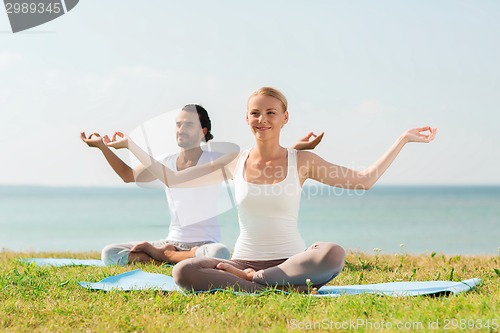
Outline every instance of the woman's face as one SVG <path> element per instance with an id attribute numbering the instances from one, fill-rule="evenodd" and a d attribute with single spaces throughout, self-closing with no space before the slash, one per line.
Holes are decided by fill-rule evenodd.
<path id="1" fill-rule="evenodd" d="M 277 99 L 273 97 L 264 95 L 258 95 L 250 98 L 248 102 L 246 120 L 257 139 L 268 139 L 278 137 L 282 126 L 288 122 L 288 112 L 283 110 L 282 103 Z"/>

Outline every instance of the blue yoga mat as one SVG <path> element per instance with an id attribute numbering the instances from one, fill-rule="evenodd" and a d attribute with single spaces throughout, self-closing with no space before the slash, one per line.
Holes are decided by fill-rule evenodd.
<path id="1" fill-rule="evenodd" d="M 55 267 L 70 266 L 106 266 L 101 260 L 85 259 L 56 258 L 22 258 L 18 261 L 28 263 L 34 263 L 39 266 L 51 266 Z"/>
<path id="2" fill-rule="evenodd" d="M 472 279 L 466 280 L 460 282 L 446 281 L 428 281 L 398 282 L 394 282 L 374 284 L 359 285 L 341 286 L 327 286 L 321 287 L 318 291 L 318 296 L 337 296 L 344 295 L 367 294 L 365 293 L 393 296 L 397 297 L 402 296 L 434 295 L 439 294 L 446 294 L 450 293 L 455 295 L 464 292 L 468 291 L 480 284 L 481 280 L 476 278 Z"/>
<path id="3" fill-rule="evenodd" d="M 409 296 L 441 294 L 456 294 L 470 290 L 481 282 L 480 279 L 470 279 L 461 282 L 443 281 L 409 282 L 395 282 L 375 284 L 342 286 L 325 286 L 320 288 L 314 296 L 329 297 L 334 297 L 344 295 L 352 295 L 365 293 L 386 295 L 398 297 L 401 296 Z M 147 273 L 139 269 L 107 278 L 97 283 L 83 282 L 79 282 L 80 286 L 94 290 L 121 290 L 125 291 L 153 289 L 167 291 L 183 291 L 180 287 L 176 285 L 172 277 L 161 274 Z"/>
<path id="4" fill-rule="evenodd" d="M 176 285 L 172 277 L 167 275 L 143 272 L 142 270 L 139 269 L 109 277 L 95 283 L 85 282 L 79 282 L 80 286 L 94 290 L 106 290 L 104 291 L 117 290 L 127 291 L 136 290 L 148 290 L 181 291 L 180 287 Z"/>

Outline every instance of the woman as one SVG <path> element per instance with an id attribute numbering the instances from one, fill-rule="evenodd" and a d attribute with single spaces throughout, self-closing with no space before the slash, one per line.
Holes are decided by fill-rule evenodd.
<path id="1" fill-rule="evenodd" d="M 252 149 L 239 153 L 236 159 L 222 158 L 211 166 L 196 168 L 192 173 L 180 172 L 175 174 L 155 161 L 147 168 L 168 186 L 179 186 L 196 175 L 198 182 L 217 181 L 216 173 L 206 174 L 223 166 L 226 176 L 234 180 L 240 227 L 240 234 L 231 260 L 208 258 L 196 258 L 185 260 L 173 268 L 173 275 L 176 283 L 184 288 L 198 291 L 230 287 L 243 291 L 255 291 L 271 286 L 308 290 L 311 286 L 319 288 L 340 273 L 344 265 L 345 251 L 336 243 L 318 242 L 307 248 L 298 231 L 297 226 L 302 184 L 309 178 L 327 185 L 352 189 L 369 189 L 387 169 L 407 142 L 431 142 L 435 137 L 436 129 L 429 127 L 411 129 L 402 134 L 388 151 L 371 166 L 361 172 L 330 163 L 311 152 L 288 149 L 281 146 L 279 142 L 281 129 L 288 121 L 287 101 L 283 94 L 274 88 L 264 87 L 250 95 L 247 105 L 246 120 L 256 140 L 256 145 Z M 116 133 L 109 145 L 118 148 L 127 147 L 143 163 L 151 162 L 152 158 L 121 133 Z"/>

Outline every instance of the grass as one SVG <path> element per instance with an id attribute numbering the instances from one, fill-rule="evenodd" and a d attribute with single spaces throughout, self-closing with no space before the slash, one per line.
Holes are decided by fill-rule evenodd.
<path id="1" fill-rule="evenodd" d="M 344 271 L 329 284 L 340 285 L 402 281 L 449 280 L 458 281 L 476 277 L 482 279 L 483 284 L 469 292 L 457 296 L 396 298 L 372 295 L 346 296 L 334 298 L 318 298 L 296 294 L 283 294 L 271 291 L 258 296 L 236 296 L 228 292 L 205 294 L 164 293 L 159 291 L 109 292 L 90 291 L 80 287 L 78 281 L 98 281 L 106 277 L 138 268 L 150 272 L 171 274 L 171 268 L 148 265 L 135 265 L 127 267 L 69 267 L 51 268 L 19 263 L 18 257 L 65 257 L 94 259 L 99 257 L 98 253 L 24 253 L 0 252 L 0 331 L 15 332 L 71 332 L 76 331 L 105 332 L 228 332 L 353 330 L 391 332 L 410 331 L 468 331 L 495 332 L 500 330 L 500 256 L 449 256 L 438 254 L 409 255 L 402 253 L 397 255 L 349 253 Z"/>

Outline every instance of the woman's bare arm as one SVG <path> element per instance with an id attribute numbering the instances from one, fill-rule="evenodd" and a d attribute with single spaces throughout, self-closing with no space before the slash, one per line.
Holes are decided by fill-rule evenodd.
<path id="1" fill-rule="evenodd" d="M 427 143 L 433 140 L 437 132 L 437 128 L 425 127 L 411 129 L 403 133 L 387 151 L 373 164 L 364 170 L 359 171 L 333 164 L 310 152 L 300 152 L 299 157 L 299 170 L 303 180 L 310 178 L 327 185 L 351 189 L 363 189 L 367 190 L 371 188 L 385 172 L 390 166 L 406 143 L 411 142 L 420 142 Z"/>

